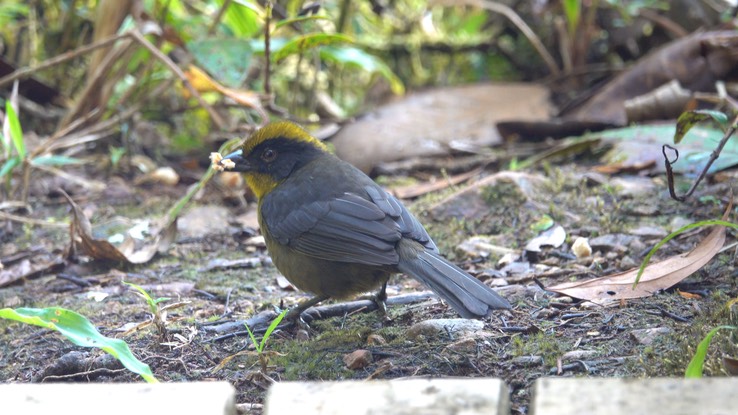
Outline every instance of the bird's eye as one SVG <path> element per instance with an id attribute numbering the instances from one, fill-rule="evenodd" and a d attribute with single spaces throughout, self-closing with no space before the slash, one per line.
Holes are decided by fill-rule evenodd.
<path id="1" fill-rule="evenodd" d="M 262 152 L 261 157 L 265 162 L 270 162 L 275 160 L 277 156 L 277 152 L 271 148 L 267 148 Z"/>

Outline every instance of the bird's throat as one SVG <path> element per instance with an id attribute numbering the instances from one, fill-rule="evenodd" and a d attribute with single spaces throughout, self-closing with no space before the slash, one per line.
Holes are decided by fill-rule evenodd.
<path id="1" fill-rule="evenodd" d="M 261 173 L 250 172 L 245 174 L 246 181 L 248 185 L 258 199 L 260 200 L 267 194 L 273 190 L 279 183 L 279 182 L 269 175 Z"/>

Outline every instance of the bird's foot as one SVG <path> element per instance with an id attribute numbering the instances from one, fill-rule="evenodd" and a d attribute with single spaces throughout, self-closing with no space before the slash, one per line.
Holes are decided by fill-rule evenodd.
<path id="1" fill-rule="evenodd" d="M 382 286 L 380 290 L 374 295 L 372 299 L 376 304 L 378 308 L 378 311 L 385 322 L 392 321 L 388 314 L 387 309 L 386 301 L 388 297 L 387 296 L 386 289 L 387 283 L 385 282 Z"/>
<path id="2" fill-rule="evenodd" d="M 304 329 L 309 330 L 309 322 L 313 320 L 312 316 L 310 316 L 310 313 L 306 313 L 307 310 L 317 304 L 328 299 L 328 296 L 316 296 L 302 302 L 288 311 L 283 320 L 293 321 L 299 326 Z"/>

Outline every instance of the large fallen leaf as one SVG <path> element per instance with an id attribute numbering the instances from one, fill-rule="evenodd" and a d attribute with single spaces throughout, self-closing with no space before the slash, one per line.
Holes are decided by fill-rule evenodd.
<path id="1" fill-rule="evenodd" d="M 155 232 L 152 241 L 136 250 L 134 239 L 128 236 L 118 249 L 106 240 L 95 239 L 92 235 L 92 227 L 90 222 L 79 207 L 67 194 L 61 191 L 72 208 L 73 217 L 70 226 L 70 235 L 71 241 L 68 256 L 74 256 L 79 251 L 97 260 L 120 262 L 134 264 L 140 264 L 148 262 L 158 252 L 165 251 L 174 238 L 176 231 L 176 220 L 160 232 Z"/>
<path id="2" fill-rule="evenodd" d="M 633 287 L 640 269 L 636 268 L 620 273 L 581 282 L 565 283 L 546 288 L 547 290 L 596 303 L 602 305 L 614 305 L 618 300 L 648 297 L 659 291 L 674 285 L 698 270 L 712 259 L 724 245 L 725 239 L 725 226 L 715 226 L 709 235 L 696 247 L 689 253 L 677 255 L 646 267 L 638 285 Z"/>

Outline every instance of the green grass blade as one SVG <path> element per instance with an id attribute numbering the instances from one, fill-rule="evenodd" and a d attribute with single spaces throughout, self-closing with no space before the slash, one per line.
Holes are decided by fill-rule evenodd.
<path id="1" fill-rule="evenodd" d="M 124 284 L 129 286 L 136 290 L 145 300 L 150 309 L 150 310 L 153 315 L 157 315 L 158 311 L 158 303 L 163 301 L 167 301 L 171 298 L 165 298 L 167 297 L 161 298 L 153 299 L 150 295 L 145 289 L 140 286 L 133 283 L 122 281 Z"/>
<path id="2" fill-rule="evenodd" d="M 706 226 L 720 225 L 731 228 L 738 229 L 738 224 L 733 223 L 721 220 L 706 220 L 686 225 L 668 235 L 656 244 L 647 254 L 641 264 L 635 281 L 633 284 L 633 290 L 636 287 L 651 258 L 662 246 L 675 237 L 684 232 L 691 229 Z"/>
<path id="3" fill-rule="evenodd" d="M 712 338 L 719 330 L 724 329 L 736 330 L 738 327 L 732 326 L 718 326 L 710 331 L 699 344 L 696 351 L 685 372 L 685 378 L 701 378 L 703 374 L 703 368 L 709 346 Z"/>
<path id="4" fill-rule="evenodd" d="M 273 331 L 280 323 L 283 319 L 286 314 L 287 314 L 288 310 L 283 310 L 270 324 L 265 333 L 262 339 L 260 349 L 263 350 L 268 339 Z"/>
<path id="5" fill-rule="evenodd" d="M 133 354 L 125 341 L 106 337 L 99 333 L 89 320 L 83 316 L 73 311 L 58 307 L 50 307 L 41 309 L 36 308 L 0 309 L 0 318 L 8 319 L 51 329 L 59 332 L 76 345 L 84 347 L 95 347 L 103 350 L 116 358 L 129 370 L 140 375 L 143 379 L 150 383 L 158 383 L 148 365 L 138 360 Z"/>
<path id="6" fill-rule="evenodd" d="M 245 324 L 246 329 L 249 335 L 252 342 L 257 350 L 258 353 L 261 353 L 263 344 L 258 342 L 257 341 L 253 333 L 247 324 Z"/>
<path id="7" fill-rule="evenodd" d="M 18 117 L 9 99 L 6 102 L 6 117 L 9 124 L 10 134 L 13 143 L 20 158 L 24 159 L 26 155 L 26 150 L 21 125 Z"/>

